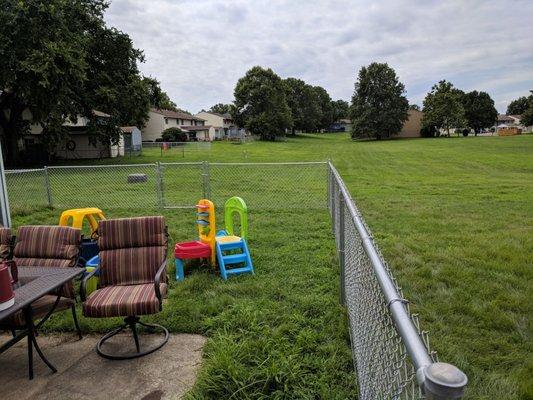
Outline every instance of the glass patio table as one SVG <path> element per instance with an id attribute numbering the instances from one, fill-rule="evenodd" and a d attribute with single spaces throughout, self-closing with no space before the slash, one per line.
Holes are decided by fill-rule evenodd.
<path id="1" fill-rule="evenodd" d="M 20 332 L 14 332 L 13 338 L 0 346 L 0 354 L 7 350 L 25 337 L 27 337 L 28 346 L 28 364 L 29 380 L 33 379 L 33 350 L 34 348 L 43 361 L 54 373 L 57 372 L 56 368 L 47 360 L 39 346 L 36 339 L 36 328 L 33 321 L 32 308 L 32 303 L 42 297 L 53 292 L 64 284 L 83 274 L 85 268 L 30 267 L 18 266 L 18 275 L 19 283 L 14 286 L 15 301 L 14 305 L 7 309 L 0 312 L 0 326 L 6 328 L 2 321 L 10 316 L 22 310 L 24 314 L 26 325 Z M 60 297 L 58 294 L 57 300 L 51 310 L 43 319 L 47 319 L 58 304 Z"/>

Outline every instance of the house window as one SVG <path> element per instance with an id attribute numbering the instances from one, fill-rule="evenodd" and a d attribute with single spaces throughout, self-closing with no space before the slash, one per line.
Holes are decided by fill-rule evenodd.
<path id="1" fill-rule="evenodd" d="M 168 124 L 168 118 L 164 118 L 165 122 L 165 124 Z"/>

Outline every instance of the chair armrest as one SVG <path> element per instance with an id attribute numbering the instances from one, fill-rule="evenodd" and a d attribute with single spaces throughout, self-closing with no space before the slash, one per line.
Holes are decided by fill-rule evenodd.
<path id="1" fill-rule="evenodd" d="M 92 271 L 83 278 L 80 287 L 80 297 L 82 302 L 86 302 L 86 287 L 88 280 L 96 274 L 100 269 L 99 265 L 98 267 L 95 267 L 93 271 Z"/>
<path id="2" fill-rule="evenodd" d="M 167 260 L 166 256 L 163 262 L 159 268 L 155 276 L 154 283 L 155 292 L 158 299 L 161 307 L 162 301 L 162 297 L 160 289 L 161 277 L 163 273 L 166 273 Z"/>

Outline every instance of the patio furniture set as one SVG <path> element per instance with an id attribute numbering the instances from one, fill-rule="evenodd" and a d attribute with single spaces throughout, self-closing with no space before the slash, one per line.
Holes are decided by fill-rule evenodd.
<path id="1" fill-rule="evenodd" d="M 160 349 L 168 341 L 169 331 L 161 325 L 141 323 L 140 316 L 158 313 L 162 310 L 162 301 L 167 291 L 167 277 L 166 273 L 168 236 L 164 218 L 160 216 L 101 220 L 98 225 L 99 266 L 82 278 L 79 291 L 84 317 L 96 318 L 124 317 L 124 324 L 103 336 L 95 347 L 98 354 L 109 359 L 126 359 L 140 357 Z M 33 379 L 33 349 L 52 371 L 56 372 L 55 367 L 45 356 L 38 344 L 38 331 L 53 313 L 70 309 L 78 336 L 83 338 L 76 314 L 76 300 L 75 281 L 84 275 L 83 260 L 80 256 L 82 239 L 81 230 L 66 226 L 23 226 L 18 229 L 18 237 L 13 237 L 9 228 L 0 228 L 0 269 L 10 269 L 11 286 L 14 297 L 11 306 L 0 308 L 0 330 L 10 331 L 13 337 L 0 346 L 0 354 L 27 337 L 28 365 L 29 379 Z M 115 354 L 105 349 L 105 342 L 127 328 L 132 331 L 136 352 Z M 150 331 L 161 330 L 164 336 L 157 344 L 141 349 L 137 329 L 138 325 L 144 326 Z M 96 290 L 87 295 L 86 284 L 95 274 L 99 274 L 99 284 Z"/>

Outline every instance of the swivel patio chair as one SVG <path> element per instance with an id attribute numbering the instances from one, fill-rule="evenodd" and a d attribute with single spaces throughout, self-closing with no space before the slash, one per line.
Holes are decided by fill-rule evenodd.
<path id="1" fill-rule="evenodd" d="M 50 226 L 23 226 L 18 229 L 18 234 L 13 252 L 13 259 L 16 263 L 19 270 L 25 267 L 73 267 L 78 265 L 81 242 L 81 231 L 70 227 Z M 71 309 L 72 315 L 78 336 L 82 338 L 81 330 L 77 319 L 75 305 L 75 293 L 72 281 L 63 286 L 55 293 L 51 293 L 40 298 L 32 304 L 32 314 L 36 320 L 41 319 L 35 327 L 37 329 L 55 312 Z M 23 312 L 19 311 L 2 322 L 3 327 L 7 325 L 12 330 L 24 329 L 26 323 Z M 2 240 L 0 251 L 4 245 Z M 0 231 L 0 237 L 5 234 Z"/>
<path id="2" fill-rule="evenodd" d="M 98 225 L 98 240 L 100 265 L 83 280 L 80 293 L 82 297 L 84 316 L 94 318 L 125 317 L 123 325 L 109 332 L 101 338 L 96 347 L 97 353 L 103 357 L 114 360 L 137 358 L 151 353 L 159 349 L 168 341 L 169 335 L 168 330 L 162 325 L 142 323 L 139 316 L 158 313 L 162 310 L 162 300 L 167 290 L 167 283 L 166 271 L 168 236 L 164 218 L 159 216 L 132 218 L 103 220 Z M 137 352 L 113 354 L 102 349 L 104 342 L 129 327 L 132 332 Z M 165 337 L 156 345 L 141 351 L 137 329 L 138 324 L 152 331 L 158 329 L 163 331 Z M 99 271 L 98 289 L 86 297 L 86 285 L 88 280 Z"/>

